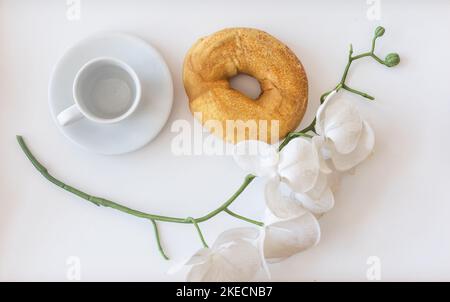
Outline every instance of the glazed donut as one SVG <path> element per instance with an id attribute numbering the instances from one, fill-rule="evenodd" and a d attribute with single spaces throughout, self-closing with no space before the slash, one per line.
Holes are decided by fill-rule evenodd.
<path id="1" fill-rule="evenodd" d="M 260 30 L 248 28 L 227 28 L 201 39 L 192 46 L 185 57 L 183 69 L 183 82 L 189 101 L 189 106 L 192 113 L 201 113 L 201 123 L 212 132 L 229 142 L 235 143 L 244 139 L 256 139 L 273 143 L 295 129 L 302 119 L 307 107 L 308 87 L 306 74 L 300 61 L 288 47 L 272 36 Z M 261 88 L 261 95 L 255 100 L 230 87 L 229 79 L 241 73 L 249 75 L 258 80 Z M 239 137 L 234 130 L 227 129 L 226 120 L 235 121 L 255 121 L 260 129 L 260 121 L 266 121 L 267 128 L 259 130 L 252 135 L 248 132 Z M 215 127 L 208 126 L 207 120 L 221 121 L 223 130 L 220 134 Z M 272 121 L 278 121 L 278 133 L 272 134 Z"/>

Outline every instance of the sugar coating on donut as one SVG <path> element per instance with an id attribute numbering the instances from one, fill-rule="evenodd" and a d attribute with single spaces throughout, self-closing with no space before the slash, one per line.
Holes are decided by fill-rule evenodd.
<path id="1" fill-rule="evenodd" d="M 241 140 L 256 139 L 272 143 L 277 141 L 296 129 L 303 117 L 307 107 L 308 85 L 306 74 L 301 62 L 287 46 L 269 34 L 260 30 L 249 28 L 228 28 L 198 40 L 191 48 L 185 57 L 183 69 L 183 82 L 189 101 L 189 106 L 192 113 L 201 113 L 201 123 L 208 128 L 208 121 L 212 120 L 221 122 L 224 131 L 219 131 L 214 127 L 209 127 L 211 132 L 222 137 L 226 141 L 235 143 Z M 261 88 L 261 95 L 255 100 L 230 87 L 229 79 L 240 73 L 247 74 L 259 81 Z M 233 121 L 242 121 L 245 126 L 254 125 L 258 127 L 257 132 L 246 129 L 229 128 Z"/>

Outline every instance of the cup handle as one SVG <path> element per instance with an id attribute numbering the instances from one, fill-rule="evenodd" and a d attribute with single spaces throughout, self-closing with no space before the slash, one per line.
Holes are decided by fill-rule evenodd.
<path id="1" fill-rule="evenodd" d="M 57 119 L 59 123 L 61 126 L 65 126 L 70 124 L 83 118 L 83 115 L 75 104 L 70 107 L 64 110 L 60 113 L 58 114 Z"/>

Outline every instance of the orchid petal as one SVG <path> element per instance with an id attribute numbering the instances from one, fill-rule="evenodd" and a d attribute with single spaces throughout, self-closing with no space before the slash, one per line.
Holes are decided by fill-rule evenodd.
<path id="1" fill-rule="evenodd" d="M 212 262 L 209 258 L 205 263 L 194 265 L 189 272 L 186 277 L 186 281 L 189 282 L 201 282 L 207 273 L 210 268 L 212 264 Z"/>
<path id="2" fill-rule="evenodd" d="M 361 134 L 362 124 L 362 119 L 355 105 L 347 100 L 341 99 L 343 100 L 335 100 L 334 102 L 330 102 L 328 108 L 326 108 L 326 114 L 324 122 L 324 136 L 332 140 L 338 152 L 342 154 L 347 154 L 355 149 Z"/>
<path id="3" fill-rule="evenodd" d="M 278 219 L 286 219 L 297 216 L 304 213 L 305 211 L 299 202 L 292 198 L 292 192 L 289 188 L 285 188 L 285 193 L 283 189 L 284 184 L 277 178 L 272 178 L 267 182 L 265 190 L 265 195 L 266 203 L 267 207 L 274 216 Z"/>
<path id="4" fill-rule="evenodd" d="M 326 212 L 330 210 L 334 207 L 334 196 L 330 188 L 328 186 L 321 194 L 318 198 L 314 198 L 311 194 L 301 194 L 297 193 L 295 196 L 297 200 L 301 201 L 303 207 L 315 214 L 321 214 Z"/>
<path id="5" fill-rule="evenodd" d="M 266 226 L 265 229 L 264 243 L 263 245 L 265 258 L 274 261 L 279 261 L 289 257 L 309 248 L 317 244 L 320 239 L 320 226 L 317 220 L 313 214 L 306 212 L 304 214 L 294 218 L 277 222 Z"/>
<path id="6" fill-rule="evenodd" d="M 372 152 L 375 142 L 375 137 L 374 133 L 372 129 L 368 123 L 364 121 L 363 124 L 363 128 L 361 136 L 356 148 L 351 153 L 347 154 L 341 154 L 335 151 L 332 155 L 332 160 L 334 165 L 337 170 L 341 171 L 345 171 L 350 169 L 354 167 L 360 163 L 368 157 Z"/>
<path id="7" fill-rule="evenodd" d="M 314 185 L 317 179 L 320 169 L 319 156 L 317 151 L 314 147 L 311 142 L 303 138 L 295 138 L 289 142 L 286 146 L 280 153 L 280 159 L 278 167 L 278 173 L 284 182 L 286 182 L 295 192 L 305 192 L 311 189 Z"/>
<path id="8" fill-rule="evenodd" d="M 324 134 L 324 127 L 323 125 L 325 113 L 325 109 L 327 108 L 328 104 L 333 97 L 337 92 L 336 90 L 332 90 L 327 96 L 324 101 L 319 107 L 316 114 L 316 119 L 315 130 L 318 135 L 323 136 Z"/>
<path id="9" fill-rule="evenodd" d="M 333 98 L 336 92 L 337 91 L 332 91 L 326 98 L 324 103 L 319 107 L 317 112 L 315 129 L 317 134 L 333 141 L 338 152 L 342 154 L 347 154 L 354 150 L 360 136 L 362 127 L 362 120 L 356 106 L 352 103 L 346 100 Z"/>
<path id="10" fill-rule="evenodd" d="M 203 248 L 199 250 L 193 255 L 183 260 L 171 261 L 171 266 L 167 272 L 169 275 L 174 274 L 180 271 L 184 266 L 191 265 L 199 264 L 208 261 L 208 257 L 211 252 L 212 251 L 208 248 Z"/>
<path id="11" fill-rule="evenodd" d="M 258 234 L 257 230 L 251 232 L 248 227 L 230 230 L 223 233 L 218 238 L 211 249 L 211 252 L 205 262 L 194 265 L 191 269 L 187 277 L 187 281 L 192 282 L 232 282 L 230 281 L 241 282 L 251 280 L 261 267 L 262 264 L 259 251 L 255 242 L 248 241 L 248 239 L 258 239 Z"/>
<path id="12" fill-rule="evenodd" d="M 322 173 L 320 173 L 316 183 L 314 187 L 310 190 L 304 193 L 310 196 L 314 199 L 319 199 L 322 195 L 324 191 L 328 188 L 328 179 L 326 174 Z"/>
<path id="13" fill-rule="evenodd" d="M 194 254 L 194 255 L 190 257 L 190 259 L 185 262 L 185 265 L 193 265 L 206 262 L 208 258 L 211 253 L 211 249 L 207 248 L 203 248 L 199 250 Z"/>
<path id="14" fill-rule="evenodd" d="M 245 241 L 256 241 L 259 235 L 259 230 L 255 228 L 249 227 L 244 227 L 240 228 L 236 228 L 225 231 L 220 234 L 217 238 L 212 247 L 213 250 L 221 248 L 224 245 L 244 240 Z"/>
<path id="15" fill-rule="evenodd" d="M 266 274 L 269 280 L 271 279 L 271 273 L 268 266 L 268 263 L 265 257 L 264 252 L 264 244 L 265 232 L 265 228 L 262 228 L 260 232 L 260 235 L 258 239 L 257 245 L 260 255 L 261 262 L 263 270 Z M 270 212 L 270 211 L 266 209 L 266 212 Z"/>
<path id="16" fill-rule="evenodd" d="M 252 140 L 243 141 L 236 144 L 233 155 L 234 159 L 238 166 L 248 173 L 258 176 L 270 176 L 276 173 L 276 167 L 278 163 L 278 153 L 276 149 L 270 145 L 264 142 L 260 141 Z"/>
<path id="17" fill-rule="evenodd" d="M 333 173 L 332 172 L 332 171 L 326 163 L 325 159 L 326 159 L 325 153 L 328 153 L 326 146 L 325 140 L 320 136 L 315 136 L 312 138 L 312 142 L 314 147 L 317 151 L 319 159 L 320 171 L 321 172 L 327 174 Z"/>

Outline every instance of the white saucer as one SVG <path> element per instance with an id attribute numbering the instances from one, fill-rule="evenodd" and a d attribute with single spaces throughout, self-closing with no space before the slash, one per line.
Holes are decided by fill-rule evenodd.
<path id="1" fill-rule="evenodd" d="M 139 149 L 156 137 L 168 119 L 171 110 L 173 99 L 173 85 L 170 72 L 163 58 L 155 49 L 145 42 L 135 37 L 123 34 L 110 33 L 93 36 L 78 43 L 66 52 L 56 65 L 50 79 L 49 88 L 49 104 L 52 116 L 57 126 L 66 137 L 73 142 L 85 149 L 96 153 L 112 155 L 125 153 Z M 130 117 L 116 124 L 99 124 L 83 119 L 67 126 L 60 126 L 56 120 L 56 116 L 65 109 L 74 104 L 72 93 L 72 86 L 76 73 L 85 63 L 95 57 L 114 57 L 127 63 L 133 68 L 141 80 L 142 88 L 142 98 L 138 108 Z"/>

